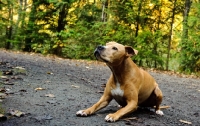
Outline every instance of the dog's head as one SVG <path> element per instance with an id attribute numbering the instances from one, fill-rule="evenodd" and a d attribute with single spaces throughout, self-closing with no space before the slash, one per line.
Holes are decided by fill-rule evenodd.
<path id="1" fill-rule="evenodd" d="M 132 55 L 137 55 L 138 51 L 129 46 L 125 46 L 121 44 L 114 42 L 113 42 L 106 43 L 106 46 L 98 46 L 95 51 L 94 54 L 97 59 L 104 62 L 108 64 L 108 65 L 115 66 L 119 65 L 122 61 L 129 57 L 134 56 Z"/>

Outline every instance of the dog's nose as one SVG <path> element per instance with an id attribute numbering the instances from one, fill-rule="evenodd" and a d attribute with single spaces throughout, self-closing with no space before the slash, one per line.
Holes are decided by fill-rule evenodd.
<path id="1" fill-rule="evenodd" d="M 104 48 L 104 47 L 99 45 L 97 48 L 99 50 L 103 50 Z"/>

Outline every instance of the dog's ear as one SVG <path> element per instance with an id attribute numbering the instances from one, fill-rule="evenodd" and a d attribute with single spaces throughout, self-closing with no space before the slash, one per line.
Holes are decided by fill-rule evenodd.
<path id="1" fill-rule="evenodd" d="M 134 55 L 137 55 L 138 51 L 129 46 L 125 46 L 125 50 L 127 54 L 126 55 L 130 57 Z"/>

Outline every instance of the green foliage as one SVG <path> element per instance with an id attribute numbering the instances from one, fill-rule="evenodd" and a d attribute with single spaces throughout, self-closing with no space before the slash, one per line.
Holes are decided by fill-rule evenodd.
<path id="1" fill-rule="evenodd" d="M 185 71 L 186 73 L 190 73 L 195 72 L 199 74 L 200 74 L 200 39 L 199 32 L 200 34 L 200 25 L 199 21 L 200 17 L 200 5 L 195 3 L 191 5 L 193 7 L 191 11 L 195 11 L 189 16 L 188 25 L 188 31 L 189 37 L 183 39 L 181 45 L 180 45 L 182 49 L 180 53 L 180 62 L 181 60 L 180 69 L 181 71 Z"/>
<path id="2" fill-rule="evenodd" d="M 141 66 L 162 69 L 166 69 L 165 66 L 168 66 L 168 59 L 179 64 L 181 70 L 186 71 L 190 73 L 199 71 L 200 63 L 199 54 L 200 56 L 199 33 L 199 22 L 200 15 L 199 4 L 192 4 L 190 13 L 187 27 L 189 28 L 187 36 L 184 41 L 180 43 L 180 37 L 174 31 L 182 32 L 181 21 L 182 23 L 182 12 L 185 11 L 184 5 L 184 1 L 176 0 L 176 7 L 173 1 L 168 1 L 150 0 L 145 1 L 141 0 L 109 1 L 105 0 L 101 1 L 97 1 L 55 0 L 40 0 L 28 1 L 28 4 L 26 0 L 18 1 L 11 1 L 3 0 L 0 4 L 0 47 L 8 47 L 11 49 L 17 49 L 27 51 L 33 51 L 44 54 L 52 53 L 66 58 L 87 59 L 94 59 L 93 52 L 98 45 L 103 45 L 109 41 L 116 41 L 122 44 L 131 46 L 139 51 L 138 56 L 134 57 L 134 61 Z M 177 53 L 180 47 L 181 49 L 180 62 L 175 61 L 177 57 Z M 174 13 L 174 22 L 172 22 L 172 16 Z M 169 30 L 172 25 L 173 27 L 172 31 Z M 13 29 L 7 29 L 11 27 Z"/>
<path id="3" fill-rule="evenodd" d="M 139 56 L 135 59 L 140 62 L 139 63 L 140 66 L 144 66 L 157 68 L 164 69 L 164 62 L 165 58 L 161 55 L 164 54 L 165 54 L 166 49 L 162 49 L 162 46 L 160 44 L 161 39 L 162 41 L 162 35 L 160 31 L 153 33 L 147 30 L 139 34 L 136 39 L 136 46 L 139 51 L 138 55 Z"/>

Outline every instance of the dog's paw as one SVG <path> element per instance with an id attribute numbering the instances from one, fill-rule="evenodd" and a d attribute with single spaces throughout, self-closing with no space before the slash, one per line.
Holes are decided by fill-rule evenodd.
<path id="1" fill-rule="evenodd" d="M 83 110 L 79 110 L 76 114 L 77 116 L 81 116 L 85 117 L 89 115 Z"/>
<path id="2" fill-rule="evenodd" d="M 118 119 L 112 114 L 110 114 L 105 117 L 105 121 L 110 122 L 114 122 Z"/>
<path id="3" fill-rule="evenodd" d="M 157 110 L 156 113 L 157 114 L 163 116 L 164 114 L 161 110 Z"/>

